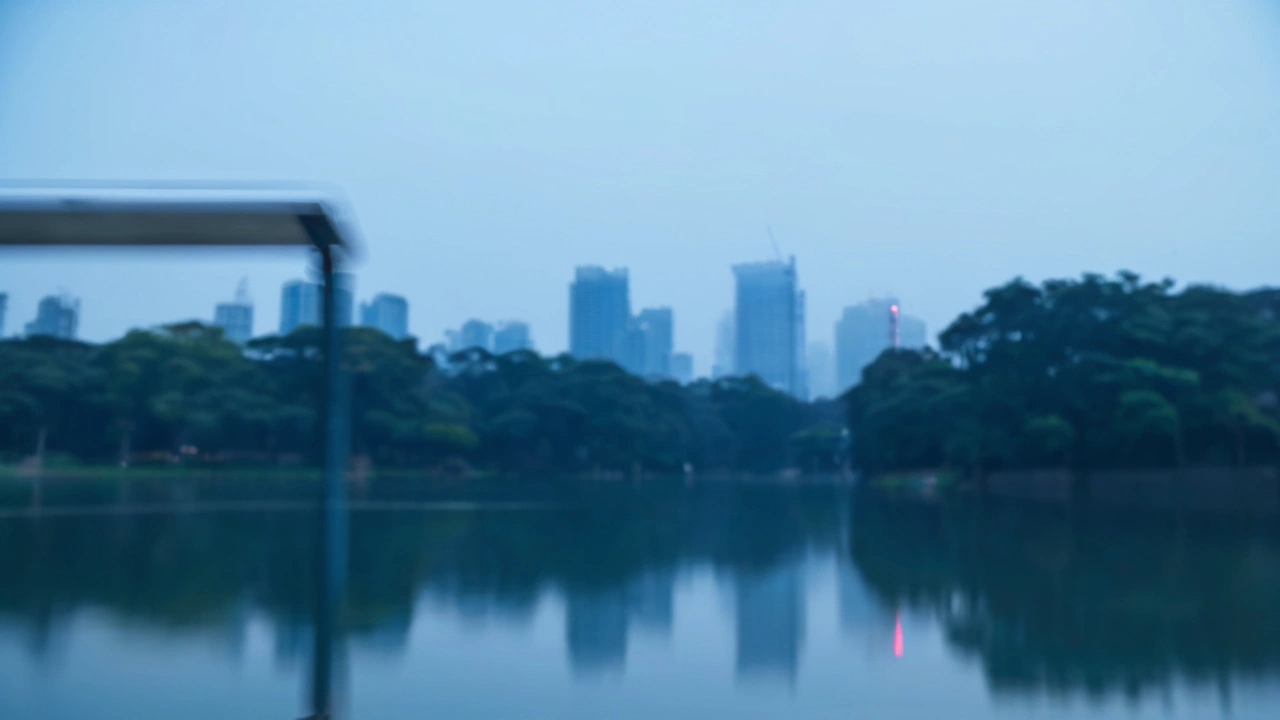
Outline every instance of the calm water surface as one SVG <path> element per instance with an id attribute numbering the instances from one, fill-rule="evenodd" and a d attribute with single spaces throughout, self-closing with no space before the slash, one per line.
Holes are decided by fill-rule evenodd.
<path id="1" fill-rule="evenodd" d="M 1079 517 L 1007 507 L 981 508 L 894 502 L 858 495 L 846 487 L 660 483 L 577 486 L 536 481 L 481 488 L 389 481 L 361 489 L 351 528 L 350 585 L 339 646 L 342 707 L 353 718 L 849 718 L 1276 718 L 1280 712 L 1280 548 L 1276 528 L 1261 522 L 1203 523 L 1192 519 Z M 101 481 L 45 482 L 36 496 L 20 481 L 0 487 L 0 718 L 297 718 L 303 714 L 309 668 L 314 516 L 299 502 L 311 491 L 304 482 Z"/>

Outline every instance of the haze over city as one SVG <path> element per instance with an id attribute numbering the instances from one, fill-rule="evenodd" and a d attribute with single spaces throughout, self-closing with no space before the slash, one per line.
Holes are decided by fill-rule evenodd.
<path id="1" fill-rule="evenodd" d="M 358 218 L 367 252 L 356 269 L 359 299 L 390 291 L 410 300 L 410 332 L 431 343 L 472 317 L 527 320 L 542 352 L 568 348 L 568 285 L 578 264 L 629 267 L 634 307 L 672 306 L 677 348 L 694 354 L 699 375 L 711 368 L 716 322 L 733 304 L 733 264 L 774 258 L 765 226 L 773 227 L 783 256 L 796 255 L 800 287 L 807 293 L 807 338 L 829 340 L 841 309 L 873 296 L 894 295 L 934 333 L 978 301 L 981 290 L 1020 274 L 1032 279 L 1120 269 L 1244 288 L 1272 281 L 1280 261 L 1274 188 L 1280 185 L 1280 10 L 1266 2 L 1034 2 L 921 0 L 890 3 L 822 2 L 803 8 L 764 4 L 649 2 L 623 9 L 561 2 L 555 12 L 494 2 L 432 7 L 408 1 L 368 7 L 345 3 L 9 3 L 0 9 L 0 178 L 302 180 L 340 187 Z M 81 338 L 106 341 L 132 327 L 211 315 L 247 276 L 261 334 L 277 327 L 280 283 L 304 274 L 306 259 L 298 256 L 7 253 L 0 267 L 11 330 L 32 318 L 39 298 L 63 289 L 82 299 Z"/>

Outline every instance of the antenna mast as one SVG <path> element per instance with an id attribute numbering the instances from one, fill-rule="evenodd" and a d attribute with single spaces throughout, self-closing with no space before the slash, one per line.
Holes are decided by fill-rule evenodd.
<path id="1" fill-rule="evenodd" d="M 251 301 L 249 297 L 247 285 L 247 277 L 242 277 L 238 283 L 235 296 L 235 300 L 237 304 L 251 304 Z"/>
<path id="2" fill-rule="evenodd" d="M 774 252 L 776 260 L 780 263 L 782 262 L 782 256 L 781 254 L 773 232 L 770 225 L 766 225 L 766 229 Z"/>

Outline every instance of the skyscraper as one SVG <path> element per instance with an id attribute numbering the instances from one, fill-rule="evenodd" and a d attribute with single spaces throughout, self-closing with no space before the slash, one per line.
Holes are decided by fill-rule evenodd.
<path id="1" fill-rule="evenodd" d="M 38 306 L 36 318 L 31 322 L 26 324 L 25 331 L 26 336 L 48 336 L 66 339 L 74 339 L 78 325 L 79 301 L 68 296 L 47 296 L 41 300 Z"/>
<path id="2" fill-rule="evenodd" d="M 717 324 L 714 352 L 714 363 L 711 374 L 713 379 L 731 375 L 735 373 L 734 352 L 735 348 L 734 311 L 726 311 Z"/>
<path id="3" fill-rule="evenodd" d="M 862 369 L 872 362 L 886 349 L 895 345 L 904 348 L 920 348 L 926 345 L 926 329 L 923 320 L 901 314 L 897 298 L 869 299 L 858 305 L 847 307 L 836 326 L 836 359 L 837 391 L 842 392 L 860 382 Z"/>
<path id="4" fill-rule="evenodd" d="M 831 347 L 827 342 L 816 341 L 809 344 L 806 357 L 808 374 L 807 376 L 810 396 L 814 398 L 834 398 L 837 394 L 837 387 L 834 360 Z"/>
<path id="5" fill-rule="evenodd" d="M 694 359 L 690 353 L 672 353 L 670 364 L 670 377 L 681 384 L 687 384 L 693 381 L 694 373 Z"/>
<path id="6" fill-rule="evenodd" d="M 607 270 L 598 266 L 581 266 L 576 269 L 574 281 L 570 284 L 570 353 L 578 359 L 607 359 L 625 365 L 628 328 L 631 320 L 628 273 L 626 269 Z"/>
<path id="7" fill-rule="evenodd" d="M 928 345 L 927 338 L 927 330 L 925 322 L 921 319 L 906 315 L 902 315 L 899 319 L 899 347 L 914 349 L 924 348 Z"/>
<path id="8" fill-rule="evenodd" d="M 361 304 L 361 325 L 377 329 L 394 339 L 401 340 L 408 336 L 408 304 L 406 299 L 400 296 L 386 293 L 378 293 L 371 301 Z"/>
<path id="9" fill-rule="evenodd" d="M 805 330 L 806 296 L 803 290 L 797 290 L 794 333 L 794 371 L 796 375 L 796 379 L 791 393 L 796 397 L 803 400 L 809 400 L 809 390 L 808 367 L 806 359 L 806 334 Z"/>
<path id="10" fill-rule="evenodd" d="M 635 324 L 642 338 L 642 345 L 637 369 L 637 373 L 647 377 L 668 377 L 672 375 L 671 362 L 673 347 L 673 311 L 667 307 L 647 308 L 640 311 L 635 320 Z"/>
<path id="11" fill-rule="evenodd" d="M 5 323 L 7 308 L 7 301 L 8 297 L 7 293 L 0 293 L 0 339 L 4 339 Z"/>
<path id="12" fill-rule="evenodd" d="M 476 319 L 467 320 L 462 326 L 461 329 L 452 335 L 450 351 L 456 352 L 473 348 L 479 348 L 491 352 L 493 348 L 493 341 L 494 329 L 492 324 Z"/>
<path id="13" fill-rule="evenodd" d="M 355 290 L 355 276 L 350 273 L 334 273 L 335 298 L 337 307 L 336 312 L 336 324 L 340 327 L 349 327 L 355 324 L 355 304 L 354 300 Z"/>
<path id="14" fill-rule="evenodd" d="M 623 349 L 619 364 L 630 373 L 643 376 L 645 372 L 645 349 L 646 339 L 644 331 L 637 318 L 630 318 L 623 337 Z"/>
<path id="15" fill-rule="evenodd" d="M 771 387 L 800 397 L 804 395 L 802 368 L 799 362 L 802 356 L 803 295 L 798 291 L 795 261 L 793 256 L 788 264 L 777 261 L 741 264 L 733 267 L 736 278 L 735 328 L 735 374 L 754 374 Z"/>
<path id="16" fill-rule="evenodd" d="M 228 339 L 241 345 L 251 339 L 253 330 L 253 305 L 248 295 L 246 281 L 242 279 L 238 286 L 234 302 L 219 303 L 215 306 L 214 321 L 215 326 L 222 328 L 224 336 Z"/>
<path id="17" fill-rule="evenodd" d="M 285 283 L 282 288 L 280 327 L 280 334 L 284 335 L 301 325 L 309 325 L 318 326 L 322 324 L 322 307 L 323 299 L 322 286 L 317 283 L 300 280 L 293 280 Z M 354 313 L 354 276 L 349 273 L 334 273 L 334 286 L 336 306 L 336 326 L 347 327 L 353 325 Z"/>
<path id="18" fill-rule="evenodd" d="M 500 323 L 494 334 L 493 343 L 493 353 L 502 354 L 519 350 L 533 349 L 532 341 L 528 324 L 520 321 L 509 321 Z"/>
<path id="19" fill-rule="evenodd" d="M 321 289 L 318 284 L 297 280 L 285 282 L 282 288 L 279 335 L 285 335 L 302 325 L 318 326 L 321 322 Z"/>

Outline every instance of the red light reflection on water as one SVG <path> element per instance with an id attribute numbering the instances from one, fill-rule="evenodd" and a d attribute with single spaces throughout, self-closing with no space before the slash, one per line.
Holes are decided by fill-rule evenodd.
<path id="1" fill-rule="evenodd" d="M 895 609 L 895 620 L 893 646 L 893 653 L 895 657 L 902 657 L 904 648 L 903 634 L 899 614 Z"/>

